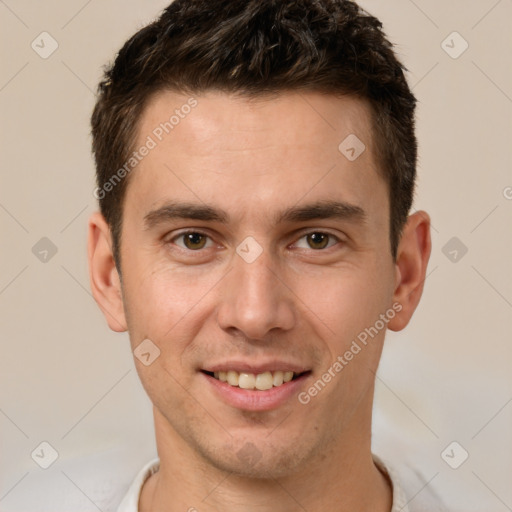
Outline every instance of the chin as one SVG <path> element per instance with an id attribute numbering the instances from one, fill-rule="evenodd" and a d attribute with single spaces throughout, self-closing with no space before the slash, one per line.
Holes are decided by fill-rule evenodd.
<path id="1" fill-rule="evenodd" d="M 305 463 L 315 452 L 315 447 L 298 446 L 296 443 L 290 446 L 289 441 L 279 446 L 272 445 L 268 442 L 246 440 L 234 442 L 213 453 L 203 453 L 204 458 L 213 466 L 222 471 L 228 472 L 237 477 L 266 480 L 288 477 L 301 471 Z"/>

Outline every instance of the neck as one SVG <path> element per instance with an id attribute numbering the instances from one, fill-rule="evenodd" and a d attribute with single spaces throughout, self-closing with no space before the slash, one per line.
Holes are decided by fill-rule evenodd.
<path id="1" fill-rule="evenodd" d="M 273 512 L 277 510 L 288 512 L 331 510 L 346 512 L 357 510 L 371 510 L 377 512 L 390 512 L 392 504 L 392 489 L 388 478 L 379 471 L 372 459 L 370 442 L 371 434 L 371 413 L 364 429 L 361 422 L 351 432 L 345 432 L 341 439 L 329 445 L 329 450 L 310 457 L 298 472 L 279 478 L 250 478 L 223 471 L 213 466 L 203 459 L 178 435 L 163 416 L 155 408 L 155 423 L 160 469 L 146 483 L 142 490 L 139 506 L 140 512 L 176 512 L 181 511 L 214 512 L 220 510 L 224 512 Z"/>

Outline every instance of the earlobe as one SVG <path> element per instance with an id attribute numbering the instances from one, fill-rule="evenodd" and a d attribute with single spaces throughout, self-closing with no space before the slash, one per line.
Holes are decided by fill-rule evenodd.
<path id="1" fill-rule="evenodd" d="M 409 217 L 403 231 L 397 253 L 396 266 L 396 280 L 393 301 L 401 305 L 400 313 L 393 318 L 388 324 L 388 328 L 394 331 L 399 331 L 407 326 L 420 300 L 423 290 L 427 267 L 431 251 L 430 218 L 426 212 L 418 211 Z"/>
<path id="2" fill-rule="evenodd" d="M 109 326 L 113 331 L 122 332 L 127 330 L 119 275 L 113 257 L 111 236 L 109 227 L 101 213 L 96 212 L 89 218 L 88 233 L 88 256 L 90 284 L 93 296 L 103 313 Z"/>

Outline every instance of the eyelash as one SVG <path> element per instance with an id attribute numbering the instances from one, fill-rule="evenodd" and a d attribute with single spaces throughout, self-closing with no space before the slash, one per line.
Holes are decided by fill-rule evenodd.
<path id="1" fill-rule="evenodd" d="M 182 240 L 186 235 L 193 234 L 197 234 L 207 238 L 212 241 L 211 237 L 206 233 L 199 230 L 189 230 L 177 234 L 172 237 L 168 242 L 174 244 L 174 241 L 181 238 Z M 333 234 L 329 232 L 317 230 L 312 230 L 301 235 L 298 240 L 301 240 L 306 237 L 313 234 L 319 234 L 326 235 L 330 238 L 328 244 L 332 238 L 338 243 L 343 242 L 340 238 Z M 208 248 L 209 247 L 204 247 L 200 249 L 195 250 L 182 247 L 178 245 L 179 249 L 191 253 L 199 253 Z M 309 250 L 317 252 L 324 252 L 338 244 L 335 243 L 333 244 L 321 249 L 314 249 L 310 247 L 305 250 Z"/>

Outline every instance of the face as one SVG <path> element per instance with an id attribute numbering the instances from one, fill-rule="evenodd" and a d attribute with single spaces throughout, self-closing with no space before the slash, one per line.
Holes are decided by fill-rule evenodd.
<path id="1" fill-rule="evenodd" d="M 150 340 L 148 362 L 159 352 L 159 356 L 147 366 L 135 359 L 140 378 L 156 409 L 157 429 L 210 465 L 239 474 L 274 477 L 298 471 L 334 446 L 348 446 L 370 423 L 374 378 L 390 313 L 397 276 L 389 244 L 389 195 L 375 159 L 369 108 L 360 100 L 313 94 L 287 94 L 255 101 L 214 92 L 190 97 L 166 91 L 151 100 L 141 120 L 136 148 L 148 143 L 148 136 L 156 143 L 133 171 L 125 196 L 121 250 L 123 306 L 133 350 L 144 340 Z M 162 125 L 177 108 L 180 114 L 167 134 Z"/>

